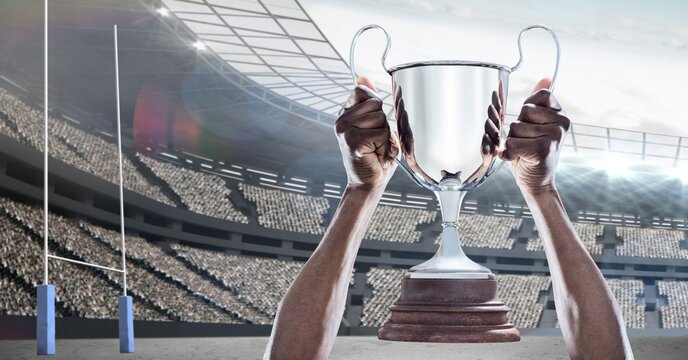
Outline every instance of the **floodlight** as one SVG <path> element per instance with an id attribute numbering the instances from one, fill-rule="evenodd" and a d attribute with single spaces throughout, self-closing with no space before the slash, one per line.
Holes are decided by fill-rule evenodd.
<path id="1" fill-rule="evenodd" d="M 666 170 L 668 176 L 679 179 L 685 184 L 688 184 L 688 165 L 677 165 Z"/>
<path id="2" fill-rule="evenodd" d="M 193 47 L 197 49 L 198 50 L 205 50 L 206 48 L 206 44 L 201 41 L 195 41 L 197 42 L 193 43 Z"/>
<path id="3" fill-rule="evenodd" d="M 630 164 L 628 160 L 616 154 L 612 153 L 609 153 L 601 159 L 594 162 L 595 167 L 599 168 L 606 171 L 609 176 L 614 177 L 619 177 L 628 175 L 630 172 Z"/>

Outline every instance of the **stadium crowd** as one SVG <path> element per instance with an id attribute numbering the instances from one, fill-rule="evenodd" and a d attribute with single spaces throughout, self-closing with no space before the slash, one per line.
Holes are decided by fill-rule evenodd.
<path id="1" fill-rule="evenodd" d="M 688 281 L 658 281 L 658 291 L 660 295 L 665 296 L 667 301 L 666 305 L 660 308 L 662 327 L 672 329 L 681 328 L 683 329 L 688 328 Z"/>
<path id="2" fill-rule="evenodd" d="M 539 302 L 541 293 L 546 292 L 550 286 L 550 278 L 546 276 L 497 274 L 499 298 L 510 308 L 509 319 L 516 327 L 529 328 L 537 327 L 545 305 Z M 364 297 L 363 310 L 361 321 L 361 326 L 380 326 L 389 320 L 391 314 L 389 308 L 400 295 L 400 283 L 407 269 L 393 269 L 371 268 L 367 274 L 367 285 L 371 291 L 371 297 Z"/>
<path id="3" fill-rule="evenodd" d="M 646 326 L 645 305 L 642 303 L 638 303 L 638 297 L 642 298 L 644 291 L 644 283 L 640 280 L 612 279 L 607 279 L 607 283 L 618 301 L 620 307 L 627 327 L 630 328 L 645 328 Z"/>
<path id="4" fill-rule="evenodd" d="M 466 213 L 462 213 L 459 217 L 459 237 L 462 246 L 501 249 L 511 249 L 513 246 L 514 238 L 510 236 L 513 230 L 519 229 L 522 220 L 515 218 L 476 214 Z M 434 241 L 438 245 L 442 235 L 440 233 Z"/>
<path id="5" fill-rule="evenodd" d="M 376 209 L 371 220 L 364 239 L 373 240 L 411 243 L 421 241 L 422 232 L 418 230 L 418 226 L 424 224 L 431 224 L 437 219 L 438 212 L 421 209 L 397 207 L 395 206 L 379 205 Z"/>
<path id="6" fill-rule="evenodd" d="M 647 228 L 617 227 L 617 235 L 623 240 L 623 244 L 616 247 L 616 252 L 618 256 L 630 256 L 654 258 L 688 259 L 688 249 L 681 248 L 680 243 L 685 237 L 683 231 L 665 229 Z"/>
<path id="7" fill-rule="evenodd" d="M 319 235 L 324 233 L 324 215 L 328 212 L 329 204 L 326 198 L 261 187 L 240 182 L 239 187 L 247 200 L 255 204 L 257 212 L 257 220 L 260 225 L 268 228 Z"/>
<path id="8" fill-rule="evenodd" d="M 575 230 L 578 234 L 583 244 L 590 254 L 595 255 L 601 255 L 603 250 L 603 245 L 597 242 L 597 238 L 603 235 L 603 226 L 598 224 L 591 224 L 574 222 L 572 224 Z M 529 251 L 544 251 L 544 245 L 537 232 L 534 232 L 534 237 L 529 238 L 526 248 Z"/>
<path id="9" fill-rule="evenodd" d="M 205 271 L 227 287 L 237 292 L 239 297 L 242 301 L 272 318 L 275 316 L 278 304 L 303 265 L 301 262 L 280 260 L 265 258 L 255 258 L 226 254 L 221 252 L 194 248 L 185 245 L 173 244 L 172 248 L 180 256 L 199 268 Z"/>
<path id="10" fill-rule="evenodd" d="M 224 180 L 219 176 L 189 169 L 140 154 L 136 154 L 138 158 L 152 170 L 155 175 L 167 183 L 189 208 L 191 211 L 210 216 L 234 222 L 248 223 L 248 218 L 233 206 L 230 199 L 231 191 Z"/>
<path id="11" fill-rule="evenodd" d="M 138 236 L 127 234 L 129 290 L 135 299 L 134 316 L 141 320 L 270 324 L 279 301 L 302 266 L 302 262 L 240 256 L 175 244 L 168 249 L 159 247 Z M 30 315 L 35 313 L 34 286 L 42 282 L 42 209 L 0 197 L 0 314 Z M 247 223 L 251 220 L 235 207 L 230 198 L 231 191 L 222 177 L 140 155 L 123 155 L 125 187 L 142 195 L 172 206 L 176 203 L 168 194 L 174 192 L 191 211 L 235 222 Z M 120 273 L 50 259 L 50 282 L 56 285 L 58 315 L 116 319 L 116 298 L 122 294 L 122 277 Z M 330 206 L 327 198 L 243 183 L 239 183 L 239 193 L 255 207 L 258 224 L 267 228 L 318 235 L 324 233 Z M 83 129 L 64 119 L 51 116 L 49 131 L 50 154 L 57 159 L 113 183 L 118 183 L 117 149 L 112 139 Z M 116 268 L 121 267 L 120 233 L 86 221 L 69 219 L 51 212 L 51 251 L 60 256 Z M 364 238 L 371 240 L 413 243 L 421 242 L 427 233 L 423 227 L 438 221 L 438 211 L 379 205 Z M 624 244 L 616 246 L 616 255 L 668 259 L 688 259 L 688 250 L 680 245 L 686 237 L 683 231 L 651 228 L 617 227 L 617 235 Z M 550 288 L 549 277 L 529 275 L 498 275 L 501 299 L 512 308 L 511 319 L 519 327 L 537 327 L 543 308 L 539 295 Z M 0 132 L 41 152 L 43 148 L 43 112 L 0 86 Z M 464 246 L 511 250 L 514 244 L 513 231 L 522 225 L 519 218 L 463 213 L 459 217 L 461 242 Z M 379 326 L 389 318 L 389 306 L 399 295 L 399 282 L 405 270 L 372 268 L 366 275 L 371 296 L 364 296 L 362 322 L 363 326 Z M 658 292 L 668 300 L 660 309 L 662 328 L 688 328 L 688 282 L 658 281 Z M 619 302 L 628 327 L 641 328 L 646 326 L 644 305 L 636 299 L 644 294 L 642 281 L 610 279 L 609 284 Z M 601 255 L 604 246 L 596 240 L 603 234 L 604 225 L 573 223 L 590 254 Z M 534 237 L 525 245 L 528 251 L 543 251 L 541 239 Z"/>
<path id="12" fill-rule="evenodd" d="M 36 312 L 36 300 L 26 289 L 19 285 L 8 275 L 0 274 L 0 314 L 24 316 L 35 316 Z"/>
<path id="13" fill-rule="evenodd" d="M 97 135 L 91 134 L 71 125 L 65 120 L 50 116 L 49 121 L 49 151 L 52 156 L 83 171 L 100 177 L 112 183 L 119 184 L 118 150 L 114 143 L 106 140 Z M 43 152 L 44 119 L 42 111 L 30 106 L 18 97 L 4 89 L 0 87 L 0 111 L 6 114 L 5 126 L 0 127 L 4 133 Z M 157 186 L 140 173 L 133 161 L 124 153 L 122 159 L 124 183 L 124 187 L 148 197 L 169 205 L 174 206 L 174 202 Z M 5 131 L 16 127 L 16 131 Z"/>
<path id="14" fill-rule="evenodd" d="M 181 285 L 196 295 L 200 296 L 231 313 L 244 322 L 259 324 L 269 324 L 271 319 L 241 303 L 233 292 L 199 274 L 186 266 L 182 260 L 168 254 L 159 247 L 150 243 L 138 236 L 127 234 L 126 239 L 127 258 L 143 263 L 173 281 Z M 81 221 L 80 226 L 91 236 L 109 245 L 114 250 L 120 253 L 121 243 L 121 233 Z"/>

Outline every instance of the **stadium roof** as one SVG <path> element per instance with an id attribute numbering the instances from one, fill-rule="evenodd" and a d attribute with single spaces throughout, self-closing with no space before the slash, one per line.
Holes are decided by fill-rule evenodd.
<path id="1" fill-rule="evenodd" d="M 210 50 L 208 55 L 215 58 L 216 69 L 251 92 L 276 106 L 283 108 L 306 119 L 330 125 L 347 97 L 351 87 L 351 80 L 348 65 L 323 34 L 301 5 L 296 0 L 163 0 L 164 5 Z M 688 138 L 579 124 L 575 124 L 565 143 L 565 153 L 574 153 L 587 158 L 607 158 L 611 153 L 627 162 L 646 161 L 658 166 L 671 167 L 688 165 Z M 390 93 L 382 92 L 386 113 L 391 112 Z"/>
<path id="2" fill-rule="evenodd" d="M 330 124 L 348 96 L 351 88 L 351 78 L 348 65 L 297 1 L 291 0 L 163 0 L 164 5 L 196 35 L 198 39 L 215 53 L 217 57 L 257 84 L 292 101 L 297 108 L 305 107 L 315 111 L 315 119 Z M 387 111 L 391 109 L 389 93 L 382 90 L 381 94 L 386 103 Z"/>

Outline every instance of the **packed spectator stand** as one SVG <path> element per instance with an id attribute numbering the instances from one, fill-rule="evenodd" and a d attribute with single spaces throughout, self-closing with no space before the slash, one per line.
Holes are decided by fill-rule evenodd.
<path id="1" fill-rule="evenodd" d="M 593 224 L 574 222 L 572 224 L 581 241 L 590 254 L 595 255 L 601 255 L 603 251 L 603 245 L 597 241 L 598 237 L 602 236 L 603 232 L 603 226 L 599 224 Z M 529 239 L 526 248 L 529 251 L 544 251 L 544 245 L 536 231 L 535 236 Z"/>
<path id="2" fill-rule="evenodd" d="M 323 197 L 300 194 L 281 190 L 255 186 L 250 184 L 240 183 L 238 187 L 248 201 L 255 203 L 257 212 L 257 220 L 260 225 L 267 228 L 320 235 L 324 233 L 324 216 L 329 208 L 329 202 Z"/>
<path id="3" fill-rule="evenodd" d="M 366 232 L 365 238 L 370 240 L 387 241 L 410 243 L 421 241 L 422 232 L 418 230 L 418 226 L 434 223 L 438 216 L 438 212 L 421 209 L 396 207 L 387 205 L 379 205 L 375 211 Z"/>
<path id="4" fill-rule="evenodd" d="M 616 250 L 618 256 L 632 256 L 652 258 L 661 258 L 688 259 L 688 249 L 681 248 L 680 241 L 685 239 L 685 233 L 681 231 L 665 229 L 617 227 L 617 235 L 623 240 L 623 244 L 617 247 Z"/>
<path id="5" fill-rule="evenodd" d="M 135 317 L 140 320 L 258 324 L 271 324 L 281 298 L 302 266 L 303 261 L 264 258 L 176 243 L 155 243 L 138 234 L 126 234 L 130 292 L 134 299 Z M 123 157 L 125 188 L 160 203 L 234 223 L 254 225 L 261 228 L 318 236 L 323 234 L 332 212 L 332 201 L 312 191 L 299 192 L 242 181 L 231 180 L 180 164 L 165 161 L 153 152 L 146 154 L 131 152 Z M 42 208 L 13 199 L 1 197 L 0 231 L 0 313 L 7 315 L 31 315 L 35 313 L 35 286 L 42 281 Z M 121 274 L 58 261 L 50 260 L 51 282 L 57 286 L 57 315 L 104 319 L 116 319 L 116 298 L 123 292 Z M 57 116 L 50 116 L 49 141 L 51 156 L 75 168 L 114 184 L 118 183 L 116 139 Z M 50 251 L 62 256 L 117 268 L 121 266 L 120 235 L 113 225 L 100 224 L 70 215 L 50 213 Z M 420 208 L 379 205 L 364 238 L 375 243 L 401 243 L 409 249 L 437 242 L 440 225 L 439 212 L 432 207 Z M 655 259 L 659 261 L 688 259 L 685 230 L 614 226 L 619 241 L 614 247 L 615 256 Z M 511 319 L 519 327 L 537 327 L 545 304 L 543 300 L 551 290 L 549 276 L 509 274 L 508 270 L 498 273 L 501 299 L 512 307 Z M 462 212 L 459 222 L 462 245 L 467 248 L 513 251 L 523 218 Z M 40 152 L 43 148 L 43 112 L 18 95 L 0 86 L 0 133 Z M 367 292 L 363 298 L 361 326 L 380 326 L 389 316 L 388 306 L 398 295 L 398 283 L 406 269 L 378 269 L 375 264 L 365 264 L 364 271 Z M 661 327 L 671 329 L 688 327 L 688 293 L 685 281 L 657 281 Z M 610 287 L 618 299 L 628 328 L 644 328 L 647 324 L 643 297 L 647 297 L 641 280 L 609 279 Z M 574 228 L 592 256 L 601 257 L 604 247 L 600 240 L 607 225 L 573 222 Z M 535 234 L 525 241 L 525 249 L 543 258 L 543 243 Z M 242 208 L 236 205 L 232 197 L 243 197 Z"/>
<path id="6" fill-rule="evenodd" d="M 665 297 L 667 301 L 666 305 L 660 308 L 662 324 L 664 328 L 674 329 L 679 328 L 683 329 L 688 328 L 688 282 L 682 281 L 658 281 L 658 286 L 659 294 Z"/>
<path id="7" fill-rule="evenodd" d="M 169 185 L 188 207 L 190 211 L 234 222 L 248 223 L 248 218 L 233 206 L 230 200 L 231 191 L 228 187 L 224 179 L 219 176 L 192 170 L 151 158 L 142 154 L 136 154 L 138 158 L 151 169 L 154 174 Z"/>
<path id="8" fill-rule="evenodd" d="M 646 328 L 645 305 L 646 304 L 637 302 L 644 294 L 644 285 L 642 281 L 638 280 L 612 279 L 607 279 L 607 283 L 620 306 L 627 328 Z"/>
<path id="9" fill-rule="evenodd" d="M 473 247 L 499 249 L 510 249 L 513 247 L 514 239 L 510 234 L 521 226 L 521 220 L 516 218 L 477 214 L 463 213 L 459 215 L 459 238 L 462 246 Z M 441 238 L 441 234 L 434 240 L 437 245 Z"/>

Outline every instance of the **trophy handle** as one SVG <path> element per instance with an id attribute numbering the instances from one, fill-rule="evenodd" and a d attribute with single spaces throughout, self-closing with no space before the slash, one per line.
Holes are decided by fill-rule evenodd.
<path id="1" fill-rule="evenodd" d="M 364 26 L 357 31 L 354 36 L 351 43 L 349 57 L 349 63 L 353 85 L 356 86 L 356 80 L 358 77 L 357 73 L 355 69 L 355 62 L 354 57 L 355 51 L 355 47 L 360 36 L 366 31 L 372 29 L 379 29 L 385 34 L 386 38 L 386 46 L 384 51 L 381 57 L 381 64 L 386 73 L 390 74 L 385 64 L 386 62 L 386 58 L 391 47 L 391 38 L 387 31 L 382 27 L 376 24 L 371 24 Z"/>
<path id="2" fill-rule="evenodd" d="M 497 172 L 506 162 L 506 161 L 499 159 L 495 159 L 501 161 L 495 166 L 494 167 L 494 163 L 489 167 L 486 173 L 485 178 L 485 179 Z"/>
<path id="3" fill-rule="evenodd" d="M 555 32 L 551 29 L 543 25 L 535 24 L 537 25 L 532 25 L 525 28 L 519 33 L 518 38 L 518 43 L 519 59 L 517 63 L 511 68 L 511 72 L 516 71 L 521 65 L 523 60 L 522 43 L 522 36 L 527 32 L 533 29 L 542 29 L 546 31 L 550 34 L 554 41 L 556 46 L 556 58 L 554 74 L 553 73 L 551 84 L 549 88 L 550 92 L 553 92 L 556 79 L 558 74 L 560 58 L 560 46 L 558 38 Z"/>

